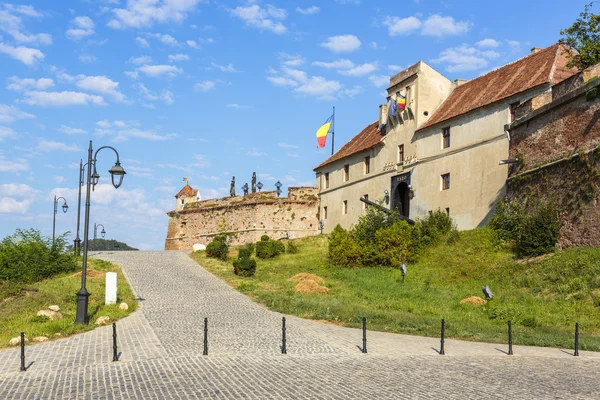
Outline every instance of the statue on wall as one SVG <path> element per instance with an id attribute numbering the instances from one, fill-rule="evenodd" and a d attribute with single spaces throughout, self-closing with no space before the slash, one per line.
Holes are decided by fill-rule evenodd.
<path id="1" fill-rule="evenodd" d="M 256 193 L 256 172 L 253 172 L 251 184 L 251 187 L 252 193 Z"/>
<path id="2" fill-rule="evenodd" d="M 233 175 L 230 188 L 230 196 L 233 197 L 235 196 L 235 178 Z"/>
<path id="3" fill-rule="evenodd" d="M 242 186 L 244 196 L 248 195 L 248 190 L 249 188 L 248 183 L 245 183 L 243 187 Z"/>

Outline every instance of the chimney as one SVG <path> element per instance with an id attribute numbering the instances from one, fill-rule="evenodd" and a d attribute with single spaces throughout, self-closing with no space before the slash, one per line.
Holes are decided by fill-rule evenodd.
<path id="1" fill-rule="evenodd" d="M 469 80 L 463 79 L 458 78 L 454 80 L 454 85 L 457 87 L 467 82 Z"/>
<path id="2" fill-rule="evenodd" d="M 535 54 L 541 51 L 542 50 L 544 49 L 539 47 L 534 47 L 532 48 L 531 49 L 531 54 Z"/>
<path id="3" fill-rule="evenodd" d="M 378 122 L 379 120 L 379 125 L 385 124 L 387 123 L 388 105 L 386 104 L 381 104 L 379 107 L 379 117 Z"/>

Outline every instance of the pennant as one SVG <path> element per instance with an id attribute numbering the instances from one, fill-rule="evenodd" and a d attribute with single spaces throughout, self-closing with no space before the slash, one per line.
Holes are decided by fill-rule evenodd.
<path id="1" fill-rule="evenodd" d="M 401 111 L 405 109 L 406 105 L 406 97 L 400 94 L 400 92 L 397 92 L 396 94 L 398 110 L 400 110 Z"/>
<path id="2" fill-rule="evenodd" d="M 321 148 L 325 147 L 326 139 L 328 134 L 332 131 L 333 125 L 333 116 L 332 114 L 318 130 L 316 134 L 317 140 L 317 148 Z"/>

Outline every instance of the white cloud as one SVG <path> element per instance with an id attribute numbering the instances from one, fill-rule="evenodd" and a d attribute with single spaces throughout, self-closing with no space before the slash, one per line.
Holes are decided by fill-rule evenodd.
<path id="1" fill-rule="evenodd" d="M 32 65 L 36 62 L 44 59 L 44 54 L 40 50 L 26 47 L 18 46 L 20 47 L 14 47 L 0 43 L 0 53 L 4 53 L 17 60 L 20 61 L 26 65 Z"/>
<path id="2" fill-rule="evenodd" d="M 43 152 L 65 151 L 66 152 L 76 152 L 83 150 L 74 144 L 70 145 L 61 142 L 53 141 L 49 141 L 44 139 L 39 142 L 37 149 Z"/>
<path id="3" fill-rule="evenodd" d="M 0 126 L 0 141 L 1 143 L 3 139 L 13 137 L 15 136 L 15 132 L 10 128 L 2 126 Z"/>
<path id="4" fill-rule="evenodd" d="M 5 3 L 4 6 L 6 9 L 14 12 L 17 13 L 31 17 L 42 17 L 45 15 L 40 11 L 36 10 L 33 6 L 27 5 L 28 6 L 22 5 L 15 5 L 7 3 Z"/>
<path id="5" fill-rule="evenodd" d="M 200 0 L 128 0 L 126 8 L 113 8 L 114 18 L 109 21 L 107 25 L 112 28 L 117 29 L 150 27 L 156 24 L 160 24 L 174 22 L 181 22 L 187 18 L 188 14 L 194 11 Z"/>
<path id="6" fill-rule="evenodd" d="M 513 40 L 506 40 L 507 44 L 511 47 L 511 50 L 515 51 L 520 50 L 520 47 L 521 43 L 517 41 Z"/>
<path id="7" fill-rule="evenodd" d="M 137 65 L 148 64 L 152 62 L 152 58 L 149 56 L 141 56 L 137 57 L 131 57 L 129 60 L 129 62 L 135 65 Z"/>
<path id="8" fill-rule="evenodd" d="M 146 34 L 150 37 L 156 38 L 157 39 L 164 44 L 165 44 L 173 46 L 179 46 L 179 42 L 174 38 L 171 35 L 167 34 L 149 33 L 151 34 Z"/>
<path id="9" fill-rule="evenodd" d="M 317 97 L 323 99 L 334 99 L 334 94 L 338 92 L 342 87 L 341 83 L 337 81 L 332 80 L 328 80 L 323 77 L 317 76 L 312 76 L 307 82 L 300 86 L 293 89 L 295 92 Z"/>
<path id="10" fill-rule="evenodd" d="M 428 18 L 423 24 L 421 32 L 422 35 L 442 37 L 452 35 L 458 35 L 467 32 L 470 28 L 471 24 L 467 21 L 457 22 L 451 17 L 445 17 L 435 14 Z"/>
<path id="11" fill-rule="evenodd" d="M 0 184 L 0 195 L 13 197 L 20 198 L 30 198 L 35 196 L 40 192 L 27 184 Z"/>
<path id="12" fill-rule="evenodd" d="M 78 58 L 80 61 L 89 63 L 94 62 L 96 61 L 96 57 L 94 55 L 86 54 L 81 54 Z"/>
<path id="13" fill-rule="evenodd" d="M 268 80 L 273 84 L 277 86 L 283 86 L 281 87 L 289 86 L 294 87 L 298 86 L 298 83 L 290 78 L 278 76 L 270 76 L 266 78 Z"/>
<path id="14" fill-rule="evenodd" d="M 212 66 L 219 69 L 220 71 L 225 72 L 240 72 L 231 64 L 229 64 L 225 66 L 224 65 L 220 65 L 214 62 L 211 62 Z"/>
<path id="15" fill-rule="evenodd" d="M 0 104 L 0 123 L 10 123 L 16 120 L 21 119 L 33 119 L 36 117 L 33 115 L 22 111 L 16 107 L 2 104 Z"/>
<path id="16" fill-rule="evenodd" d="M 174 95 L 171 91 L 167 90 L 164 90 L 161 94 L 161 99 L 167 104 L 173 104 L 174 102 Z"/>
<path id="17" fill-rule="evenodd" d="M 308 78 L 306 72 L 299 70 L 285 67 L 282 69 L 283 73 L 295 81 L 300 82 L 306 82 Z"/>
<path id="18" fill-rule="evenodd" d="M 393 73 L 397 73 L 403 70 L 404 68 L 402 66 L 393 64 L 391 64 L 387 66 L 388 70 L 392 71 Z"/>
<path id="19" fill-rule="evenodd" d="M 97 121 L 96 124 L 99 127 L 104 129 L 108 129 L 112 127 L 111 123 L 107 120 L 100 120 L 102 121 Z"/>
<path id="20" fill-rule="evenodd" d="M 290 55 L 286 53 L 282 53 L 281 52 L 280 57 L 283 61 L 282 62 L 283 65 L 290 67 L 297 67 L 304 64 L 306 60 L 302 57 L 298 55 Z"/>
<path id="21" fill-rule="evenodd" d="M 33 201 L 27 198 L 20 200 L 20 201 L 14 198 L 10 197 L 0 197 L 0 213 L 15 214 L 25 214 L 28 210 Z"/>
<path id="22" fill-rule="evenodd" d="M 128 127 L 126 128 L 121 128 L 114 130 L 108 130 L 96 129 L 96 134 L 100 136 L 112 136 L 114 142 L 122 142 L 127 140 L 131 138 L 135 138 L 148 140 L 153 141 L 161 141 L 168 140 L 172 139 L 178 135 L 174 134 L 170 134 L 162 135 L 157 133 L 152 130 L 143 130 L 138 128 L 132 127 Z"/>
<path id="23" fill-rule="evenodd" d="M 233 15 L 243 20 L 246 24 L 248 26 L 257 28 L 261 30 L 267 30 L 277 34 L 284 34 L 288 29 L 279 21 L 273 21 L 285 19 L 287 14 L 285 10 L 269 5 L 265 9 L 256 4 L 244 7 L 240 6 L 228 11 Z"/>
<path id="24" fill-rule="evenodd" d="M 405 18 L 393 17 L 388 16 L 383 19 L 383 24 L 388 27 L 388 32 L 389 36 L 407 35 L 414 32 L 420 28 L 422 24 L 420 20 L 413 16 Z"/>
<path id="25" fill-rule="evenodd" d="M 362 87 L 357 85 L 353 88 L 349 89 L 344 89 L 339 92 L 339 95 L 344 98 L 352 98 L 357 95 L 361 93 L 362 93 Z"/>
<path id="26" fill-rule="evenodd" d="M 343 35 L 339 36 L 329 37 L 327 41 L 320 45 L 327 48 L 333 52 L 351 52 L 357 49 L 361 46 L 361 42 L 356 36 L 352 35 Z"/>
<path id="27" fill-rule="evenodd" d="M 487 39 L 484 39 L 475 43 L 475 45 L 478 47 L 489 48 L 496 48 L 500 46 L 500 42 L 490 38 L 485 38 Z"/>
<path id="28" fill-rule="evenodd" d="M 373 75 L 369 77 L 369 79 L 376 87 L 380 87 L 387 86 L 389 83 L 389 76 L 385 75 Z"/>
<path id="29" fill-rule="evenodd" d="M 150 46 L 148 41 L 145 39 L 141 37 L 136 37 L 136 43 L 142 47 L 146 47 L 146 48 Z"/>
<path id="30" fill-rule="evenodd" d="M 354 77 L 363 76 L 369 74 L 377 70 L 378 68 L 376 64 L 377 63 L 364 63 L 366 64 L 359 65 L 355 67 L 345 71 L 341 70 L 338 71 L 340 74 L 348 76 L 356 76 Z"/>
<path id="31" fill-rule="evenodd" d="M 169 62 L 172 62 L 187 61 L 190 59 L 189 55 L 183 54 L 176 54 L 174 55 L 170 55 L 168 56 Z"/>
<path id="32" fill-rule="evenodd" d="M 446 71 L 453 72 L 476 70 L 484 68 L 488 65 L 488 60 L 496 58 L 499 54 L 493 51 L 481 51 L 473 47 L 463 45 L 456 48 L 450 48 L 443 50 L 438 58 L 432 60 L 433 63 L 443 63 L 447 64 Z"/>
<path id="33" fill-rule="evenodd" d="M 350 69 L 354 67 L 354 63 L 347 59 L 338 59 L 338 60 L 331 62 L 313 62 L 312 65 L 325 68 L 331 69 L 335 68 L 336 69 Z"/>
<path id="34" fill-rule="evenodd" d="M 18 43 L 29 43 L 35 45 L 50 45 L 52 42 L 52 35 L 44 33 L 38 34 L 31 34 L 24 29 L 21 17 L 18 16 L 11 13 L 11 11 L 31 17 L 40 17 L 43 15 L 30 6 L 19 6 L 15 7 L 9 4 L 5 4 L 5 9 L 0 10 L 0 31 L 3 31 L 11 36 Z M 31 12 L 20 12 L 26 8 L 22 7 L 30 7 Z"/>
<path id="35" fill-rule="evenodd" d="M 320 9 L 318 6 L 313 6 L 303 9 L 299 7 L 296 8 L 296 11 L 301 14 L 305 15 L 309 15 L 319 13 Z"/>
<path id="36" fill-rule="evenodd" d="M 0 172 L 4 172 L 17 173 L 29 170 L 29 166 L 27 160 L 23 159 L 7 160 L 4 156 L 0 155 Z"/>
<path id="37" fill-rule="evenodd" d="M 52 178 L 55 182 L 59 184 L 60 184 L 67 180 L 66 179 L 64 176 L 53 176 Z"/>
<path id="38" fill-rule="evenodd" d="M 66 31 L 66 37 L 70 40 L 79 40 L 86 37 L 94 34 L 96 32 L 94 30 L 95 26 L 94 22 L 87 16 L 79 16 L 74 18 L 71 22 L 72 28 Z"/>
<path id="39" fill-rule="evenodd" d="M 74 135 L 85 134 L 89 133 L 85 130 L 80 128 L 73 128 L 65 125 L 61 125 L 57 130 L 62 133 L 69 135 Z"/>
<path id="40" fill-rule="evenodd" d="M 267 156 L 268 155 L 267 153 L 258 151 L 256 148 L 251 148 L 246 154 L 250 156 L 257 157 Z"/>
<path id="41" fill-rule="evenodd" d="M 207 158 L 207 156 L 200 154 L 194 154 L 192 158 L 192 162 L 191 166 L 197 168 L 203 168 L 211 166 L 213 164 Z"/>
<path id="42" fill-rule="evenodd" d="M 48 78 L 32 79 L 29 78 L 21 79 L 15 76 L 12 76 L 7 79 L 9 83 L 6 88 L 10 90 L 18 91 L 29 90 L 27 89 L 45 90 L 53 86 L 54 86 L 54 81 Z"/>
<path id="43" fill-rule="evenodd" d="M 144 95 L 146 99 L 153 101 L 159 100 L 159 99 L 163 100 L 166 104 L 172 104 L 174 101 L 174 95 L 170 90 L 165 90 L 160 94 L 156 94 L 147 89 L 143 83 L 138 83 L 137 87 Z M 154 108 L 154 106 L 150 105 L 145 105 L 149 108 Z M 105 122 L 104 120 L 99 122 Z"/>
<path id="44" fill-rule="evenodd" d="M 216 88 L 216 83 L 213 81 L 207 80 L 202 82 L 196 83 L 195 87 L 195 90 L 203 92 L 207 92 Z"/>
<path id="45" fill-rule="evenodd" d="M 196 41 L 192 40 L 187 40 L 186 43 L 188 46 L 193 48 L 198 49 L 199 47 Z"/>
<path id="46" fill-rule="evenodd" d="M 279 147 L 284 148 L 299 148 L 299 146 L 294 145 L 283 142 L 279 142 L 278 145 Z"/>
<path id="47" fill-rule="evenodd" d="M 216 41 L 212 38 L 200 38 L 199 41 L 204 44 L 214 44 L 215 42 Z"/>
<path id="48" fill-rule="evenodd" d="M 119 83 L 111 80 L 111 79 L 105 76 L 89 76 L 79 75 L 78 77 L 77 86 L 82 89 L 99 93 L 107 95 L 111 97 L 118 102 L 125 102 L 126 98 L 124 94 L 118 91 Z"/>
<path id="49" fill-rule="evenodd" d="M 170 77 L 174 77 L 178 74 L 182 73 L 183 71 L 182 69 L 172 65 L 144 65 L 137 70 L 151 77 L 158 77 L 164 75 L 166 75 Z"/>
<path id="50" fill-rule="evenodd" d="M 31 91 L 25 92 L 26 98 L 22 101 L 27 104 L 31 105 L 46 106 L 54 106 L 58 107 L 76 105 L 85 105 L 89 104 L 102 105 L 106 105 L 103 98 L 100 96 L 84 93 L 71 91 L 55 92 Z"/>
<path id="51" fill-rule="evenodd" d="M 124 74 L 130 78 L 134 80 L 137 80 L 139 77 L 139 75 L 137 71 L 125 71 Z"/>

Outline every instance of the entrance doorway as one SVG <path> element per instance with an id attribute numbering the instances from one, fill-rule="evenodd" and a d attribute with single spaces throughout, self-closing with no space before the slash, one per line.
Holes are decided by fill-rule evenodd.
<path id="1" fill-rule="evenodd" d="M 407 182 L 400 182 L 397 186 L 394 192 L 392 207 L 398 209 L 399 213 L 404 216 L 408 218 L 409 216 L 410 207 L 409 190 Z"/>

